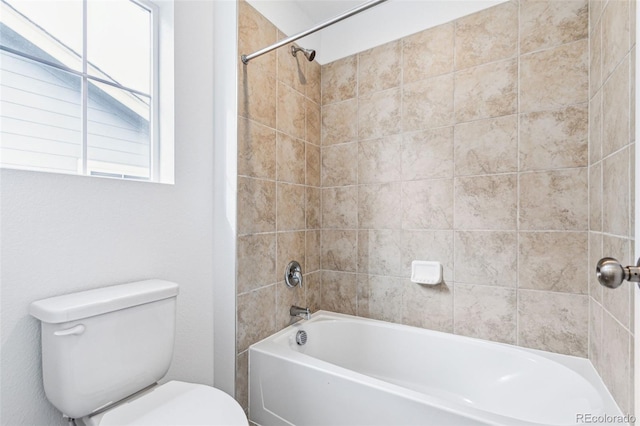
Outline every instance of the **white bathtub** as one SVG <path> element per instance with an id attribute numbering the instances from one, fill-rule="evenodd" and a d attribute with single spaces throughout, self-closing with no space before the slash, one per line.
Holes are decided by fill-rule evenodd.
<path id="1" fill-rule="evenodd" d="M 318 311 L 310 320 L 297 323 L 250 347 L 249 356 L 250 420 L 262 426 L 293 425 L 299 426 L 312 425 L 332 426 L 339 425 L 515 425 L 625 424 L 623 416 L 588 360 L 400 325 L 322 311 Z M 300 329 L 307 332 L 307 343 L 300 347 L 294 337 Z"/>

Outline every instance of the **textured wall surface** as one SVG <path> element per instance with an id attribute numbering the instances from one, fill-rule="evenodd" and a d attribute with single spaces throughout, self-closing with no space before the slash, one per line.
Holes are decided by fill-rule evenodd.
<path id="1" fill-rule="evenodd" d="M 589 163 L 590 209 L 589 246 L 591 267 L 603 256 L 614 257 L 625 265 L 634 264 L 635 144 L 635 13 L 636 1 L 611 1 L 606 2 L 590 1 L 590 148 Z M 614 290 L 602 288 L 591 274 L 589 278 L 590 298 L 589 357 L 625 413 L 633 410 L 634 304 L 632 284 L 626 283 Z"/>
<path id="2" fill-rule="evenodd" d="M 288 45 L 245 64 L 239 61 L 238 176 L 237 298 L 237 364 L 236 399 L 247 408 L 247 390 L 248 346 L 291 324 L 289 309 L 292 304 L 301 306 L 316 305 L 320 263 L 320 89 L 320 65 L 306 60 L 300 52 L 296 58 L 291 55 Z M 239 3 L 239 52 L 244 53 L 254 52 L 284 37 L 277 28 L 245 1 Z M 292 259 L 301 263 L 304 275 L 304 288 L 288 288 L 284 282 L 284 269 Z"/>

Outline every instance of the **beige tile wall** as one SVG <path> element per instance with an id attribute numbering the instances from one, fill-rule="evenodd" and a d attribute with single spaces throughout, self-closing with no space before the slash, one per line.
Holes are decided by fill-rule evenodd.
<path id="1" fill-rule="evenodd" d="M 592 268 L 603 253 L 631 263 L 633 224 L 633 152 L 632 64 L 636 61 L 631 17 L 635 3 L 620 0 L 524 1 L 513 1 L 322 66 L 293 59 L 285 47 L 239 67 L 238 238 L 237 398 L 246 408 L 247 346 L 289 324 L 288 307 L 293 303 L 585 357 L 589 356 L 623 409 L 628 412 L 632 398 L 633 311 L 629 287 L 605 292 L 593 279 Z M 239 15 L 240 52 L 253 52 L 282 36 L 275 27 L 242 0 Z M 445 285 L 422 287 L 409 281 L 411 260 L 440 260 L 444 266 Z M 294 257 L 305 266 L 305 290 L 287 290 L 281 278 L 285 264 Z"/>
<path id="2" fill-rule="evenodd" d="M 237 288 L 237 333 L 236 398 L 247 409 L 248 346 L 290 324 L 289 308 L 292 304 L 316 306 L 319 299 L 320 265 L 320 228 L 321 174 L 320 121 L 321 117 L 320 94 L 320 64 L 307 62 L 303 56 L 293 57 L 287 46 L 251 61 L 246 67 L 239 61 L 238 188 Z M 239 36 L 239 51 L 247 55 L 283 37 L 276 27 L 244 1 L 240 1 L 238 18 Z M 284 268 L 292 260 L 298 260 L 303 268 L 305 283 L 303 288 L 289 289 L 284 283 Z"/>
<path id="3" fill-rule="evenodd" d="M 589 300 L 587 279 L 589 214 L 588 131 L 589 49 L 587 1 L 512 1 L 322 66 L 322 308 L 409 324 L 459 334 L 586 357 L 588 353 Z M 439 260 L 444 266 L 445 284 L 433 288 L 409 282 L 411 260 Z"/>
<path id="4" fill-rule="evenodd" d="M 605 2 L 591 0 L 590 5 L 590 26 L 589 30 L 590 54 L 589 110 L 590 138 L 589 168 L 590 202 L 589 255 L 591 266 L 602 256 L 615 257 L 625 265 L 634 262 L 634 187 L 635 127 L 634 122 L 635 80 L 635 1 L 610 0 Z M 591 273 L 589 277 L 590 300 L 589 357 L 623 410 L 627 412 L 633 410 L 633 369 L 634 336 L 633 321 L 634 313 L 632 286 L 627 282 L 616 290 L 605 289 L 598 284 Z"/>

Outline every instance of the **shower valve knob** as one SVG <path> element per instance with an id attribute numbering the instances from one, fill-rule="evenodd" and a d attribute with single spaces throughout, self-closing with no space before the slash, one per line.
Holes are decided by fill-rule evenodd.
<path id="1" fill-rule="evenodd" d="M 596 275 L 600 284 L 606 287 L 614 289 L 620 286 L 625 281 L 636 282 L 640 282 L 640 258 L 636 266 L 629 266 L 623 267 L 616 259 L 609 257 L 604 257 L 598 262 L 596 268 Z"/>
<path id="2" fill-rule="evenodd" d="M 303 278 L 301 266 L 298 262 L 294 260 L 289 263 L 286 268 L 284 276 L 285 278 L 285 282 L 288 287 L 294 287 L 298 286 L 302 287 L 303 283 Z"/>

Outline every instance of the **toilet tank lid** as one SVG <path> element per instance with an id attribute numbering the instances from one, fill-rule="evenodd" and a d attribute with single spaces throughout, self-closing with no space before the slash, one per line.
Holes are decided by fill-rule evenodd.
<path id="1" fill-rule="evenodd" d="M 43 322 L 50 323 L 60 323 L 77 320 L 164 299 L 177 296 L 178 292 L 178 284 L 172 282 L 156 279 L 146 280 L 63 295 L 32 302 L 29 309 L 30 314 Z"/>

